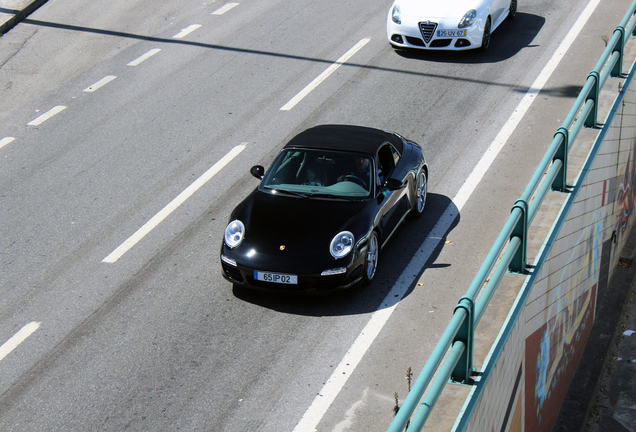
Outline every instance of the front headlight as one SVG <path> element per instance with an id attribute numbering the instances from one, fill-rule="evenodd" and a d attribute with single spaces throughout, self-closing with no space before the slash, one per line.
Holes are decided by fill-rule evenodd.
<path id="1" fill-rule="evenodd" d="M 393 22 L 399 25 L 401 24 L 400 8 L 398 5 L 394 5 L 392 9 L 391 15 L 392 19 Z"/>
<path id="2" fill-rule="evenodd" d="M 344 231 L 335 236 L 331 242 L 330 247 L 330 252 L 334 258 L 339 259 L 344 257 L 350 253 L 353 248 L 354 244 L 354 237 L 352 233 L 347 231 Z"/>
<path id="3" fill-rule="evenodd" d="M 463 17 L 460 21 L 458 25 L 458 28 L 465 28 L 470 26 L 474 23 L 477 16 L 477 14 L 476 10 L 469 10 Z"/>
<path id="4" fill-rule="evenodd" d="M 239 220 L 234 220 L 228 224 L 226 228 L 224 237 L 226 245 L 232 249 L 239 246 L 243 239 L 245 232 L 245 228 L 243 223 Z"/>

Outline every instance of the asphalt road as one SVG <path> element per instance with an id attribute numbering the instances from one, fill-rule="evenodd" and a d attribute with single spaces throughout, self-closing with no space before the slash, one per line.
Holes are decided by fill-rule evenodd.
<path id="1" fill-rule="evenodd" d="M 0 344 L 32 322 L 40 325 L 0 362 L 0 430 L 142 430 L 293 431 L 316 397 L 333 400 L 316 419 L 318 431 L 385 431 L 392 418 L 395 392 L 406 395 L 405 371 L 410 366 L 417 374 L 474 275 L 593 66 L 630 2 L 603 0 L 460 212 L 451 216 L 449 232 L 434 231 L 455 196 L 584 9 L 587 1 L 521 1 L 516 19 L 505 23 L 494 33 L 489 53 L 396 53 L 386 42 L 385 21 L 390 1 L 349 2 L 252 0 L 230 7 L 221 2 L 77 0 L 62 2 L 50 1 L 0 39 L 0 141 L 0 171 Z M 313 298 L 260 295 L 233 288 L 221 277 L 217 254 L 229 212 L 257 184 L 247 171 L 255 163 L 267 165 L 291 135 L 322 122 L 357 124 L 393 130 L 422 144 L 431 169 L 428 216 L 405 225 L 382 252 L 377 279 L 371 286 L 336 295 Z M 351 57 L 289 110 L 280 110 L 347 52 Z M 335 393 L 322 389 L 340 366 L 348 378 Z M 195 183 L 237 146 L 241 151 L 204 183 Z M 363 330 L 378 333 L 363 351 L 356 341 Z M 135 241 L 114 259 L 106 259 L 132 236 Z M 429 253 L 421 263 L 408 264 L 421 250 Z M 149 222 L 154 227 L 141 237 L 133 236 Z M 183 203 L 170 207 L 186 191 L 192 192 Z"/>

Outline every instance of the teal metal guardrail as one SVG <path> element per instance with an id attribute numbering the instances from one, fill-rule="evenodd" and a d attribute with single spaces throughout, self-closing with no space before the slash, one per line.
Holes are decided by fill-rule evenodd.
<path id="1" fill-rule="evenodd" d="M 594 70 L 589 74 L 585 84 L 562 126 L 558 128 L 550 146 L 522 195 L 514 204 L 510 216 L 465 295 L 458 302 L 450 322 L 395 417 L 387 432 L 403 432 L 408 425 L 407 432 L 418 432 L 422 430 L 444 388 L 449 381 L 466 384 L 470 384 L 473 371 L 474 331 L 506 272 L 522 273 L 526 270 L 528 229 L 549 191 L 568 192 L 567 182 L 568 152 L 583 127 L 594 128 L 598 127 L 598 100 L 600 93 L 608 78 L 622 76 L 624 48 L 631 35 L 636 37 L 636 0 L 634 1 L 620 24 L 615 30 Z M 488 283 L 478 303 L 474 300 L 487 282 Z M 435 374 L 438 374 L 432 385 L 428 388 Z"/>

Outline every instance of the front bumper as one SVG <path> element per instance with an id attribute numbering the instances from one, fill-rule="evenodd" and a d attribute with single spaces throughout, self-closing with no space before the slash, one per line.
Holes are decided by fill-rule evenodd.
<path id="1" fill-rule="evenodd" d="M 258 269 L 235 262 L 230 258 L 222 254 L 221 260 L 223 275 L 228 281 L 251 289 L 271 292 L 288 293 L 315 293 L 335 291 L 346 289 L 355 285 L 362 280 L 363 268 L 362 262 L 354 262 L 348 267 L 344 273 L 332 275 L 323 275 L 321 273 L 299 273 L 292 271 L 282 272 L 288 274 L 293 274 L 297 276 L 297 284 L 285 284 L 255 280 L 254 271 L 270 271 L 267 269 Z"/>
<path id="2" fill-rule="evenodd" d="M 481 47 L 483 34 L 483 28 L 476 23 L 469 27 L 464 29 L 458 29 L 456 22 L 447 22 L 443 19 L 436 22 L 416 17 L 403 17 L 401 24 L 394 23 L 389 15 L 387 22 L 387 37 L 390 44 L 397 48 L 408 48 L 432 50 L 453 50 L 457 51 L 475 49 Z M 464 34 L 448 36 L 447 32 L 461 32 Z"/>
<path id="3" fill-rule="evenodd" d="M 305 255 L 293 254 L 288 254 L 284 252 L 253 253 L 250 247 L 230 249 L 223 243 L 220 253 L 220 259 L 224 277 L 232 283 L 256 290 L 285 293 L 316 293 L 343 290 L 351 287 L 362 281 L 368 243 L 364 240 L 359 242 L 351 253 L 345 257 L 336 260 L 328 253 L 322 255 L 309 253 Z M 255 271 L 277 274 L 293 275 L 297 276 L 297 284 L 286 284 L 256 280 Z M 333 274 L 328 273 L 336 269 L 344 269 L 343 273 Z M 246 253 L 249 248 L 250 252 Z"/>

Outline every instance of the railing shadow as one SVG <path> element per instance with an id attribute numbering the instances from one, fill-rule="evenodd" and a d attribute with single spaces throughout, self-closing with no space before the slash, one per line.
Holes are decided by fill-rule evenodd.
<path id="1" fill-rule="evenodd" d="M 270 51 L 229 46 L 165 37 L 150 36 L 105 29 L 100 29 L 61 23 L 56 23 L 26 18 L 21 22 L 25 24 L 57 29 L 131 39 L 167 45 L 197 47 L 205 49 L 272 57 L 273 58 L 321 63 L 327 66 L 332 65 L 335 59 L 320 58 Z M 471 51 L 461 52 L 397 52 L 402 56 L 421 60 L 462 63 L 478 63 L 500 61 L 504 57 L 511 57 L 515 53 L 506 51 L 506 54 L 498 54 L 494 52 L 502 49 L 499 45 L 505 43 L 501 41 L 497 42 L 493 35 L 492 49 L 486 54 Z M 383 67 L 347 61 L 342 67 L 364 69 L 403 75 L 411 75 L 425 78 L 444 79 L 460 82 L 476 83 L 501 87 L 509 87 L 524 92 L 529 88 L 520 88 L 514 83 L 499 83 L 492 81 L 477 81 L 471 77 L 464 77 L 435 74 L 405 69 Z M 533 15 L 536 19 L 524 18 L 524 14 L 518 14 L 514 21 L 528 22 L 527 27 L 539 27 L 543 26 L 544 19 Z M 511 24 L 504 23 L 492 35 L 505 34 L 513 31 L 505 28 Z M 538 31 L 533 29 L 520 32 L 523 34 L 529 33 L 533 37 L 522 38 L 528 44 Z M 514 40 L 510 49 L 515 52 L 526 46 Z M 540 19 L 541 23 L 529 24 Z"/>

